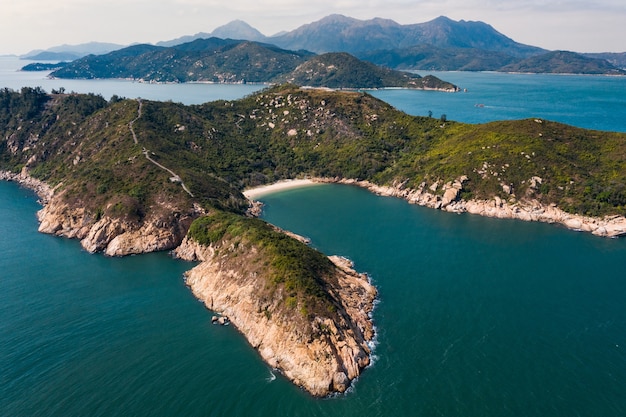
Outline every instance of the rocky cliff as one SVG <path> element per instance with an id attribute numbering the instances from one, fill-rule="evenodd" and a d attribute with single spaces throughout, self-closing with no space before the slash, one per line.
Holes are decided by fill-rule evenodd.
<path id="1" fill-rule="evenodd" d="M 365 275 L 356 273 L 351 267 L 350 262 L 342 258 L 330 257 L 334 264 L 332 276 L 324 279 L 337 310 L 335 314 L 317 314 L 312 318 L 305 319 L 296 309 L 283 306 L 285 288 L 278 288 L 267 297 L 266 280 L 256 261 L 260 249 L 253 246 L 234 259 L 227 254 L 236 248 L 228 247 L 204 246 L 187 237 L 174 252 L 178 257 L 189 260 L 198 260 L 202 262 L 186 274 L 186 282 L 196 296 L 211 310 L 228 317 L 269 365 L 283 373 L 286 377 L 315 396 L 325 396 L 334 392 L 344 392 L 354 380 L 370 362 L 370 343 L 375 335 L 370 315 L 377 292 Z"/>
<path id="2" fill-rule="evenodd" d="M 51 195 L 48 202 L 37 214 L 40 224 L 38 231 L 79 240 L 84 249 L 91 253 L 102 252 L 110 256 L 121 256 L 173 249 L 181 243 L 193 219 L 203 212 L 201 210 L 184 213 L 176 210 L 156 210 L 152 211 L 140 221 L 123 219 L 123 217 L 112 217 L 105 214 L 98 218 L 91 213 L 82 206 L 72 206 L 59 195 Z"/>

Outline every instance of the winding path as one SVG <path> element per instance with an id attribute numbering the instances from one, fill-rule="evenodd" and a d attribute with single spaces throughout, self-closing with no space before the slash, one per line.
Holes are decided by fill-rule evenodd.
<path id="1" fill-rule="evenodd" d="M 144 147 L 142 149 L 142 153 L 146 158 L 149 161 L 161 169 L 167 171 L 171 176 L 169 181 L 180 183 L 184 191 L 188 194 L 193 198 L 194 196 L 187 187 L 182 180 L 180 176 L 170 169 L 164 166 L 150 157 L 150 151 Z M 138 114 L 136 118 L 129 122 L 129 129 L 132 135 L 135 144 L 139 144 L 136 134 L 133 127 L 134 123 L 142 116 L 142 103 L 141 99 L 137 99 L 139 104 L 138 109 Z"/>

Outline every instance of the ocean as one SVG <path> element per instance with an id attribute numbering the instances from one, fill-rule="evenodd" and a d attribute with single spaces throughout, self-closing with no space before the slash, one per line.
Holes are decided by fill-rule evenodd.
<path id="1" fill-rule="evenodd" d="M 194 264 L 172 259 L 165 253 L 117 258 L 86 254 L 77 242 L 38 233 L 35 214 L 39 207 L 33 194 L 12 183 L 0 183 L 0 416 L 173 416 L 347 416 L 626 416 L 626 239 L 604 239 L 550 225 L 446 213 L 410 205 L 400 199 L 379 197 L 357 187 L 323 185 L 265 195 L 264 219 L 310 238 L 313 246 L 326 253 L 346 256 L 354 261 L 356 270 L 367 272 L 381 293 L 373 316 L 378 330 L 374 362 L 345 395 L 315 400 L 268 367 L 233 327 L 212 326 L 210 312 L 190 294 L 182 274 Z M 542 76 L 448 73 L 439 76 L 467 88 L 467 93 L 454 94 L 384 90 L 372 93 L 413 114 L 445 113 L 448 118 L 474 123 L 487 114 L 494 119 L 516 117 L 501 109 L 524 107 L 520 117 L 550 118 L 546 110 L 571 118 L 573 124 L 586 127 L 590 113 L 601 122 L 595 129 L 626 131 L 624 79 L 607 77 Z M 149 98 L 180 101 L 186 96 L 246 95 L 235 86 L 138 84 L 124 81 L 83 81 L 84 89 L 105 95 L 102 86 L 120 96 Z M 0 70 L 0 85 L 18 89 L 24 74 Z M 528 98 L 522 107 L 518 96 L 503 93 L 521 88 L 527 81 Z M 563 84 L 559 101 L 551 94 L 555 80 Z M 596 83 L 606 86 L 600 91 L 574 94 Z M 36 87 L 44 75 L 30 74 Z M 485 84 L 493 84 L 488 95 Z"/>
<path id="2" fill-rule="evenodd" d="M 626 132 L 626 77 L 537 74 L 507 74 L 492 72 L 420 72 L 421 76 L 431 74 L 457 85 L 462 89 L 462 93 L 443 93 L 435 91 L 405 90 L 401 89 L 370 90 L 369 93 L 412 115 L 440 117 L 444 114 L 447 119 L 469 123 L 483 123 L 492 121 L 531 118 L 542 118 L 591 129 Z M 189 105 L 220 99 L 231 100 L 246 96 L 266 87 L 258 84 L 156 84 L 135 82 L 127 80 L 64 80 L 47 78 L 48 72 L 24 72 L 16 70 L 33 61 L 0 56 L 0 88 L 7 87 L 18 91 L 22 86 L 41 87 L 46 91 L 63 88 L 68 92 L 97 93 L 109 100 L 113 94 L 123 97 L 178 102 Z"/>

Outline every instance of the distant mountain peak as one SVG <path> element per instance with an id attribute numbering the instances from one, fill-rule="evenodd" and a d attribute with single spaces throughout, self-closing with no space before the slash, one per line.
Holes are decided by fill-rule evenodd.
<path id="1" fill-rule="evenodd" d="M 21 56 L 22 59 L 45 59 L 37 56 L 43 53 L 51 54 L 65 54 L 69 56 L 74 56 L 74 59 L 91 54 L 100 55 L 124 48 L 126 46 L 117 44 L 100 42 L 87 42 L 89 43 L 76 44 L 72 45 L 68 44 L 57 46 L 44 50 L 35 50 Z"/>
<path id="2" fill-rule="evenodd" d="M 442 15 L 430 21 L 433 22 L 440 22 L 451 23 L 456 22 L 449 17 Z M 458 22 L 465 22 L 462 20 Z"/>
<path id="3" fill-rule="evenodd" d="M 244 21 L 238 19 L 230 22 L 215 29 L 211 34 L 211 36 L 226 39 L 228 38 L 233 39 L 239 39 L 255 41 L 266 41 L 266 36 L 256 29 Z"/>
<path id="4" fill-rule="evenodd" d="M 340 14 L 331 14 L 329 15 L 324 17 L 317 21 L 312 23 L 313 24 L 326 23 L 347 22 L 353 22 L 357 21 L 357 19 Z"/>
<path id="5" fill-rule="evenodd" d="M 489 51 L 505 53 L 519 57 L 525 57 L 541 52 L 541 49 L 517 43 L 483 22 L 457 22 L 443 15 L 425 23 L 403 25 L 389 19 L 377 18 L 366 20 L 361 20 L 338 14 L 332 14 L 315 22 L 303 25 L 288 33 L 270 38 L 271 42 L 283 48 L 295 50 L 304 49 L 319 53 L 344 51 L 358 56 L 372 51 L 411 47 L 421 44 L 427 44 L 442 48 L 477 48 Z"/>

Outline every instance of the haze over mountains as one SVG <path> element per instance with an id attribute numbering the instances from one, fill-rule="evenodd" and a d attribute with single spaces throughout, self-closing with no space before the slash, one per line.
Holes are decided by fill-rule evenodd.
<path id="1" fill-rule="evenodd" d="M 35 50 L 21 56 L 22 59 L 41 60 L 60 60 L 65 61 L 77 59 L 90 54 L 103 54 L 124 48 L 124 45 L 110 43 L 94 42 L 76 45 L 63 45 L 50 48 L 46 50 Z"/>
<path id="2" fill-rule="evenodd" d="M 195 34 L 157 43 L 157 46 L 170 47 L 203 38 L 239 39 L 272 44 L 284 49 L 294 51 L 305 50 L 319 54 L 329 52 L 345 52 L 376 64 L 398 69 L 429 70 L 509 71 L 513 68 L 525 68 L 527 72 L 561 72 L 565 69 L 575 73 L 598 74 L 620 74 L 619 68 L 626 68 L 626 53 L 586 54 L 553 54 L 539 61 L 541 65 L 534 67 L 532 63 L 524 60 L 551 52 L 544 49 L 519 43 L 499 32 L 485 22 L 467 21 L 455 21 L 443 16 L 424 23 L 402 25 L 392 20 L 379 18 L 364 20 L 338 15 L 330 15 L 318 21 L 306 24 L 292 31 L 266 36 L 245 22 L 236 20 L 217 28 L 212 32 Z"/>

